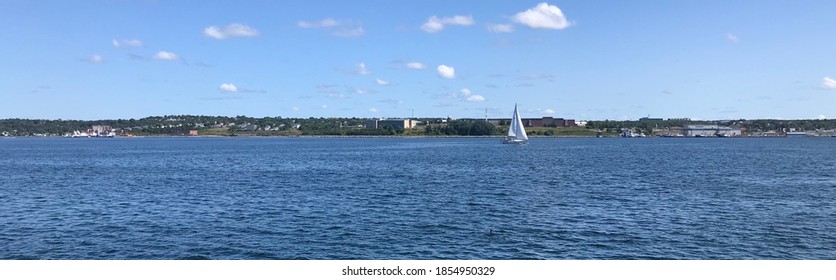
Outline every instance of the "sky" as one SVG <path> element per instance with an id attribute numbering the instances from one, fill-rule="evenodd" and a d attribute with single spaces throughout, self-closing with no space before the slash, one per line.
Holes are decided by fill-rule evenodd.
<path id="1" fill-rule="evenodd" d="M 401 117 L 510 118 L 516 103 L 524 119 L 548 116 L 581 120 L 633 120 L 643 117 L 713 120 L 732 119 L 836 119 L 836 5 L 831 1 L 742 1 L 706 0 L 657 1 L 408 1 L 404 0 L 342 1 L 100 1 L 0 0 L 0 118 L 59 119 L 122 119 L 181 114 L 264 117 Z"/>

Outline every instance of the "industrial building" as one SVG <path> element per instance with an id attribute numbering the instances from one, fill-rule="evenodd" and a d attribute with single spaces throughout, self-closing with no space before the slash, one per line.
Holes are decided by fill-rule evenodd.
<path id="1" fill-rule="evenodd" d="M 537 119 L 533 118 L 523 118 L 522 120 L 524 127 L 571 127 L 576 126 L 575 121 L 576 120 L 570 119 L 559 118 L 547 117 Z"/>
<path id="2" fill-rule="evenodd" d="M 682 130 L 684 136 L 691 137 L 732 137 L 741 136 L 741 129 L 724 126 L 712 125 L 687 125 Z"/>
<path id="3" fill-rule="evenodd" d="M 373 128 L 371 129 L 381 128 L 386 126 L 390 126 L 396 128 L 415 128 L 417 125 L 417 120 L 407 119 L 372 119 L 367 121 L 366 122 L 366 128 Z"/>

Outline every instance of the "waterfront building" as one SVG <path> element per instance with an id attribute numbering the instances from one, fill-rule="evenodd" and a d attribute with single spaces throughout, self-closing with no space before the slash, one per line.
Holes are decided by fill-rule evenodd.
<path id="1" fill-rule="evenodd" d="M 106 133 L 111 131 L 112 129 L 112 127 L 108 125 L 93 125 L 92 128 L 92 132 L 101 133 Z"/>
<path id="2" fill-rule="evenodd" d="M 522 119 L 523 125 L 526 127 L 572 127 L 576 126 L 575 120 L 573 119 L 556 118 L 550 117 L 544 117 L 539 119 L 533 118 L 526 118 Z"/>
<path id="3" fill-rule="evenodd" d="M 741 136 L 741 128 L 734 128 L 726 126 L 710 125 L 689 125 L 684 127 L 682 131 L 684 136 L 693 137 L 713 137 L 717 136 L 724 137 L 730 137 Z"/>
<path id="4" fill-rule="evenodd" d="M 380 119 L 374 118 L 376 119 L 371 119 L 366 122 L 366 128 L 373 128 L 371 129 L 381 128 L 386 126 L 390 126 L 396 128 L 415 128 L 417 125 L 417 120 L 407 119 Z"/>

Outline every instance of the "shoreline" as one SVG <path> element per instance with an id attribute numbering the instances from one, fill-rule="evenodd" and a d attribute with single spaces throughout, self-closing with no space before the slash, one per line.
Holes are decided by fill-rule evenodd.
<path id="1" fill-rule="evenodd" d="M 136 138 L 232 138 L 230 139 L 239 138 L 498 138 L 506 137 L 501 135 L 479 136 L 445 135 L 347 135 L 294 135 L 290 136 L 270 135 L 238 135 L 234 136 L 222 135 L 199 135 L 195 136 L 181 135 L 145 135 L 141 136 L 116 136 L 111 138 L 127 139 Z M 564 136 L 530 136 L 529 139 L 560 138 L 655 138 L 670 138 L 677 139 L 704 138 L 708 139 L 721 138 L 729 138 L 733 139 L 748 138 L 836 138 L 836 136 L 806 136 L 800 137 L 778 136 L 750 136 L 728 137 L 667 137 L 661 136 L 637 137 L 604 136 L 600 137 L 583 135 L 568 135 Z M 78 139 L 108 139 L 108 137 L 80 137 L 76 138 L 60 136 L 0 136 L 0 139 L 27 138 L 49 138 L 53 139 L 57 138 Z"/>

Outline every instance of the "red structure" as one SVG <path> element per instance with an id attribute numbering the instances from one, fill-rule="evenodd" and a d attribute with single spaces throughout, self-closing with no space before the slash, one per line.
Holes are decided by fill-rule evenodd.
<path id="1" fill-rule="evenodd" d="M 530 118 L 526 119 L 522 119 L 523 125 L 527 127 L 572 127 L 576 126 L 575 120 L 571 119 L 558 118 L 548 117 L 544 117 L 539 119 L 532 119 Z"/>

